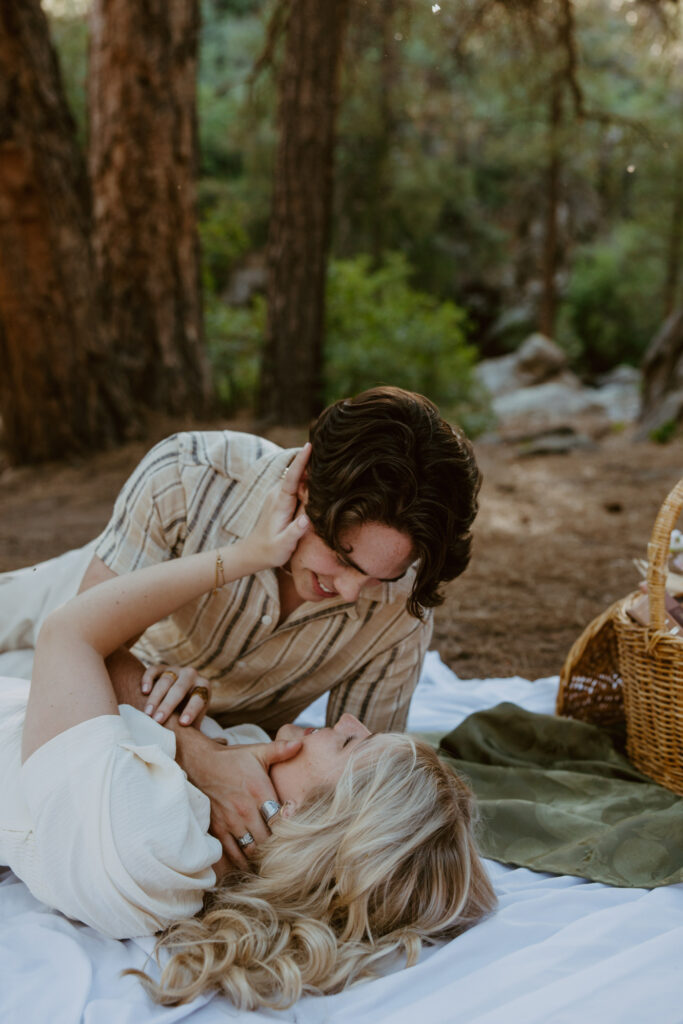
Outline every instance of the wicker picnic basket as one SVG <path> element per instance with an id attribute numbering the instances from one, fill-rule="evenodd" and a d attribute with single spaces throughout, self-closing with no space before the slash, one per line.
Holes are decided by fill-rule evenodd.
<path id="1" fill-rule="evenodd" d="M 683 796 L 683 637 L 666 632 L 665 589 L 671 532 L 683 508 L 683 483 L 682 479 L 665 499 L 657 516 L 648 547 L 647 579 L 651 622 L 645 627 L 629 617 L 626 610 L 641 593 L 637 591 L 615 603 L 589 625 L 570 651 L 561 674 L 556 711 L 561 715 L 608 726 L 626 720 L 627 755 L 637 768 L 664 786 Z"/>

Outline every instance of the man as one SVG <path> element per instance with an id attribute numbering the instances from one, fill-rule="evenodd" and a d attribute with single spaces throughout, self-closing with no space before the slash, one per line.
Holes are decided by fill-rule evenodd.
<path id="1" fill-rule="evenodd" d="M 212 549 L 252 531 L 267 493 L 278 483 L 289 489 L 292 516 L 303 510 L 310 522 L 287 565 L 221 587 L 218 565 L 216 590 L 146 632 L 129 653 L 122 650 L 108 664 L 120 697 L 165 720 L 176 705 L 178 691 L 190 694 L 186 713 L 193 716 L 210 690 L 210 710 L 224 725 L 255 722 L 271 732 L 297 716 L 316 696 L 329 691 L 327 723 L 350 711 L 371 730 L 402 730 L 432 630 L 431 609 L 442 601 L 438 586 L 462 573 L 470 557 L 470 527 L 476 512 L 479 475 L 469 441 L 441 419 L 435 407 L 420 395 L 383 386 L 329 406 L 312 427 L 310 462 L 301 456 L 289 482 L 286 473 L 296 454 L 254 436 L 229 432 L 191 432 L 172 436 L 152 449 L 125 484 L 81 584 L 82 589 L 156 561 Z M 173 716 L 180 758 L 190 777 L 212 800 L 213 828 L 234 860 L 243 861 L 234 839 L 261 839 L 268 833 L 256 809 L 274 795 L 265 768 L 287 750 L 252 748 L 220 750 L 197 730 L 182 728 Z M 140 692 L 141 665 L 133 655 L 151 667 L 144 676 L 147 701 Z M 218 772 L 218 760 L 229 768 Z"/>

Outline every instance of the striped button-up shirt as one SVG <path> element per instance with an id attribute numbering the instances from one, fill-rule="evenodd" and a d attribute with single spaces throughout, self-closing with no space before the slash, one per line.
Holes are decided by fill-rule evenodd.
<path id="1" fill-rule="evenodd" d="M 365 588 L 353 604 L 337 596 L 318 602 L 305 602 L 279 624 L 280 610 L 277 573 L 269 569 L 230 583 L 191 602 L 147 631 L 133 650 L 144 662 L 191 666 L 212 681 L 211 711 L 227 726 L 252 721 L 271 731 L 294 718 L 318 696 L 329 690 L 327 721 L 332 725 L 344 711 L 353 713 L 373 731 L 404 729 L 409 705 L 432 630 L 431 613 L 421 622 L 407 613 L 406 602 L 414 577 L 412 568 L 402 580 Z M 96 553 L 113 572 L 122 574 L 152 563 L 230 544 L 251 533 L 266 497 L 296 452 L 251 435 L 228 431 L 181 433 L 162 441 L 147 454 L 124 486 L 116 502 L 111 521 L 99 539 Z"/>

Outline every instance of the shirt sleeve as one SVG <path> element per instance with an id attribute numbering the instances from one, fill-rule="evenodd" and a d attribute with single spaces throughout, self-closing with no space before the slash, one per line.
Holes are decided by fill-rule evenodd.
<path id="1" fill-rule="evenodd" d="M 331 690 L 327 706 L 326 723 L 332 726 L 344 712 L 354 714 L 371 732 L 405 731 L 411 698 L 418 682 L 424 658 L 432 635 L 433 623 L 432 612 L 427 612 L 424 622 L 411 617 L 409 632 L 386 650 L 374 656 L 350 677 L 342 681 Z"/>
<path id="2" fill-rule="evenodd" d="M 38 749 L 22 766 L 22 785 L 34 825 L 35 854 L 39 864 L 36 898 L 109 936 L 120 939 L 154 933 L 175 919 L 192 916 L 201 908 L 204 892 L 216 883 L 212 866 L 221 856 L 220 842 L 208 834 L 210 807 L 208 798 L 193 786 L 174 760 L 175 738 L 136 710 L 123 706 L 120 715 L 99 716 L 66 730 Z"/>
<path id="3" fill-rule="evenodd" d="M 173 435 L 156 445 L 143 459 L 123 487 L 116 501 L 111 519 L 97 543 L 95 553 L 117 575 L 181 555 L 187 534 L 187 498 L 181 474 L 180 451 L 180 435 Z"/>

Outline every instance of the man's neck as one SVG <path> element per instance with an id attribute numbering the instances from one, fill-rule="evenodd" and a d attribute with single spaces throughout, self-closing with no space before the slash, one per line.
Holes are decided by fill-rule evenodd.
<path id="1" fill-rule="evenodd" d="M 278 584 L 280 607 L 280 613 L 277 625 L 280 625 L 304 602 L 296 590 L 292 576 L 288 571 L 282 568 L 277 568 L 276 573 Z"/>

